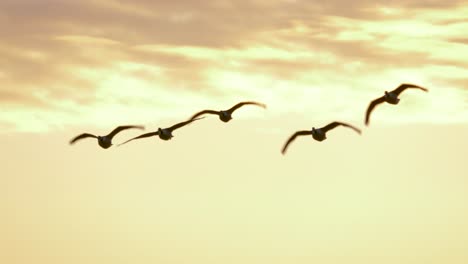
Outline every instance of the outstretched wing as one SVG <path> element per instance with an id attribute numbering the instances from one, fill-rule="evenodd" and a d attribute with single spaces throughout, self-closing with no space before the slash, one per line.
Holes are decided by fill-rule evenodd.
<path id="1" fill-rule="evenodd" d="M 205 118 L 203 117 L 199 118 L 196 118 L 185 121 L 174 125 L 168 128 L 167 129 L 171 131 L 173 131 L 186 125 L 189 124 L 194 121 Z"/>
<path id="2" fill-rule="evenodd" d="M 369 124 L 369 120 L 371 112 L 372 112 L 376 105 L 380 104 L 384 102 L 385 102 L 385 100 L 383 96 L 379 98 L 374 100 L 370 103 L 366 112 L 365 124 L 367 125 Z"/>
<path id="3" fill-rule="evenodd" d="M 206 114 L 212 114 L 219 115 L 219 112 L 218 111 L 210 110 L 204 110 L 202 111 L 201 111 L 192 116 L 189 120 L 191 120 L 195 119 L 200 116 Z"/>
<path id="4" fill-rule="evenodd" d="M 144 134 L 141 135 L 128 140 L 123 143 L 122 143 L 117 146 L 120 146 L 129 142 L 136 139 L 144 138 L 158 135 L 159 133 L 157 130 L 156 132 L 152 132 Z"/>
<path id="5" fill-rule="evenodd" d="M 85 138 L 91 137 L 93 138 L 97 138 L 97 136 L 87 133 L 82 133 L 84 134 L 81 134 L 70 140 L 69 144 L 73 144 L 77 141 Z"/>
<path id="6" fill-rule="evenodd" d="M 353 126 L 349 124 L 340 122 L 333 122 L 322 128 L 320 129 L 326 132 L 332 129 L 333 129 L 338 126 L 344 126 L 352 129 L 358 133 L 361 134 L 361 130 L 356 127 Z"/>
<path id="7" fill-rule="evenodd" d="M 235 105 L 226 111 L 232 114 L 234 111 L 241 107 L 245 105 L 255 105 L 259 106 L 263 108 L 266 108 L 266 105 L 262 103 L 251 101 L 247 101 L 245 102 L 241 102 Z"/>
<path id="8" fill-rule="evenodd" d="M 417 85 L 409 84 L 402 84 L 392 91 L 392 93 L 396 94 L 397 96 L 406 89 L 409 88 L 416 88 L 422 90 L 426 92 L 428 91 L 427 89 Z"/>
<path id="9" fill-rule="evenodd" d="M 140 129 L 144 129 L 144 126 L 138 126 L 130 125 L 128 126 L 120 126 L 114 129 L 107 137 L 109 137 L 111 139 L 117 134 L 122 131 L 127 129 L 131 129 L 135 128 Z"/>
<path id="10" fill-rule="evenodd" d="M 310 135 L 312 134 L 312 131 L 297 131 L 288 139 L 284 146 L 282 150 L 282 154 L 284 155 L 286 151 L 289 144 L 296 139 L 297 136 Z"/>

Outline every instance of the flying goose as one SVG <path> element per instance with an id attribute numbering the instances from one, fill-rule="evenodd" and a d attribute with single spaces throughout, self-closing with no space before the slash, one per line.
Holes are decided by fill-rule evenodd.
<path id="1" fill-rule="evenodd" d="M 397 87 L 397 88 L 390 92 L 385 91 L 385 94 L 381 97 L 374 100 L 370 103 L 366 112 L 365 124 L 368 126 L 369 122 L 370 114 L 377 105 L 382 103 L 385 102 L 395 105 L 399 103 L 400 99 L 397 97 L 399 96 L 401 92 L 408 88 L 416 88 L 422 90 L 426 92 L 428 91 L 427 89 L 416 85 L 410 84 L 401 84 L 401 85 Z"/>
<path id="2" fill-rule="evenodd" d="M 99 146 L 105 149 L 106 149 L 112 146 L 112 139 L 115 135 L 124 130 L 136 128 L 137 129 L 144 129 L 144 127 L 142 126 L 135 126 L 132 125 L 128 126 L 120 126 L 114 129 L 112 132 L 105 136 L 97 136 L 92 134 L 86 133 L 81 134 L 70 140 L 69 144 L 71 145 L 80 140 L 86 138 L 97 138 Z"/>
<path id="3" fill-rule="evenodd" d="M 284 146 L 282 150 L 282 154 L 284 155 L 289 144 L 296 139 L 297 135 L 298 136 L 312 135 L 312 138 L 320 142 L 326 139 L 326 134 L 329 130 L 333 129 L 338 126 L 343 126 L 348 127 L 354 130 L 358 133 L 361 134 L 361 130 L 351 125 L 345 123 L 339 122 L 333 122 L 321 128 L 317 128 L 312 127 L 312 130 L 304 130 L 295 132 L 287 141 Z"/>
<path id="4" fill-rule="evenodd" d="M 171 139 L 173 137 L 172 132 L 177 129 L 189 124 L 194 121 L 205 118 L 203 117 L 201 118 L 197 118 L 182 122 L 176 124 L 170 127 L 166 128 L 158 128 L 158 130 L 154 132 L 147 133 L 128 140 L 123 143 L 122 143 L 117 146 L 120 146 L 129 142 L 136 139 L 144 138 L 154 136 L 159 136 L 159 138 L 166 141 Z"/>
<path id="5" fill-rule="evenodd" d="M 232 118 L 232 113 L 239 108 L 245 105 L 256 105 L 262 107 L 262 108 L 266 108 L 266 104 L 251 101 L 247 101 L 245 102 L 241 102 L 235 105 L 229 109 L 227 110 L 222 110 L 218 111 L 212 110 L 204 110 L 197 113 L 190 118 L 191 119 L 197 118 L 199 116 L 206 114 L 211 114 L 218 115 L 220 120 L 224 122 L 229 122 Z"/>

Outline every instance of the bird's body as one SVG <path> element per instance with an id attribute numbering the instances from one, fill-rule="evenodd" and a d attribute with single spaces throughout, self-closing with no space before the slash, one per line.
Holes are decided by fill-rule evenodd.
<path id="1" fill-rule="evenodd" d="M 322 141 L 326 139 L 326 132 L 325 132 L 321 129 L 319 128 L 317 129 L 313 127 L 311 131 L 311 134 L 313 138 L 314 139 L 321 142 Z"/>
<path id="2" fill-rule="evenodd" d="M 360 134 L 361 133 L 360 129 L 348 124 L 340 122 L 333 122 L 322 128 L 318 128 L 312 127 L 312 129 L 310 130 L 304 130 L 295 132 L 287 141 L 283 147 L 282 152 L 284 155 L 287 149 L 287 148 L 292 141 L 294 141 L 297 136 L 300 136 L 311 135 L 313 139 L 320 142 L 325 140 L 326 138 L 327 140 L 326 134 L 328 131 L 338 126 L 344 126 L 352 129 L 358 133 Z"/>
<path id="3" fill-rule="evenodd" d="M 173 138 L 172 131 L 168 129 L 166 129 L 158 128 L 158 135 L 160 139 L 165 140 L 169 140 Z"/>
<path id="4" fill-rule="evenodd" d="M 194 119 L 202 115 L 209 114 L 218 115 L 219 119 L 224 122 L 229 122 L 232 118 L 232 113 L 239 108 L 245 105 L 255 105 L 259 106 L 263 108 L 267 108 L 265 104 L 256 102 L 249 101 L 247 102 L 241 102 L 226 110 L 221 110 L 217 111 L 213 110 L 204 110 L 197 113 L 190 118 L 190 119 Z"/>
<path id="5" fill-rule="evenodd" d="M 201 118 L 190 119 L 190 120 L 182 122 L 167 128 L 158 128 L 158 130 L 154 132 L 147 133 L 128 140 L 123 143 L 119 144 L 119 146 L 127 143 L 133 140 L 138 139 L 155 136 L 157 136 L 162 140 L 167 141 L 173 138 L 172 132 L 177 129 L 189 124 L 194 121 L 204 118 L 205 117 L 201 117 Z"/>
<path id="6" fill-rule="evenodd" d="M 219 113 L 219 119 L 224 122 L 227 122 L 231 120 L 232 118 L 232 113 L 231 115 L 228 111 L 220 110 Z"/>
<path id="7" fill-rule="evenodd" d="M 428 91 L 427 89 L 416 85 L 410 84 L 402 84 L 392 91 L 388 92 L 389 91 L 385 91 L 385 93 L 383 96 L 372 101 L 369 105 L 366 112 L 365 123 L 367 126 L 369 123 L 370 115 L 374 108 L 378 105 L 382 103 L 386 102 L 393 105 L 397 105 L 400 101 L 398 97 L 403 91 L 409 88 L 416 88 L 422 90 L 426 92 Z"/>
<path id="8" fill-rule="evenodd" d="M 400 99 L 399 100 L 398 95 L 392 92 L 389 92 L 385 91 L 385 93 L 384 98 L 387 103 L 395 105 L 399 103 Z"/>
<path id="9" fill-rule="evenodd" d="M 105 149 L 106 149 L 112 146 L 112 140 L 107 136 L 99 136 L 97 137 L 98 143 L 98 145 Z"/>
<path id="10" fill-rule="evenodd" d="M 86 133 L 81 134 L 70 140 L 69 144 L 73 144 L 78 141 L 85 138 L 96 138 L 98 142 L 98 145 L 104 149 L 109 149 L 112 145 L 112 140 L 115 135 L 124 130 L 136 128 L 137 129 L 144 129 L 144 127 L 142 126 L 135 126 L 131 125 L 133 126 L 120 126 L 116 128 L 110 133 L 108 135 L 102 136 L 97 136 L 92 134 Z"/>

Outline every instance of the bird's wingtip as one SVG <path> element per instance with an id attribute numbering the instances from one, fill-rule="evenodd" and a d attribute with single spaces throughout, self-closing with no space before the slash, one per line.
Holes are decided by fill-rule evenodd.
<path id="1" fill-rule="evenodd" d="M 286 154 L 286 150 L 288 149 L 284 148 L 281 150 L 281 154 L 284 155 Z"/>

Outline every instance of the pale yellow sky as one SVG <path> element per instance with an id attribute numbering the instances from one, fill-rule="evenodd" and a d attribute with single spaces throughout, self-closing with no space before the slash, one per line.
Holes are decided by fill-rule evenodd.
<path id="1" fill-rule="evenodd" d="M 326 142 L 319 143 L 308 138 L 298 139 L 283 158 L 280 153 L 286 134 L 261 132 L 251 127 L 259 124 L 274 127 L 276 122 L 238 120 L 228 125 L 214 119 L 180 130 L 172 142 L 148 139 L 105 151 L 96 148 L 95 142 L 85 142 L 72 148 L 65 144 L 70 133 L 6 135 L 0 142 L 10 153 L 3 166 L 0 188 L 2 218 L 0 243 L 4 249 L 0 255 L 3 263 L 180 263 L 396 263 L 465 263 L 468 258 L 468 232 L 466 160 L 468 145 L 466 125 L 434 125 L 382 126 L 367 130 L 361 137 L 344 130 L 333 131 Z M 299 119 L 283 122 L 293 128 L 306 121 Z M 138 134 L 129 131 L 127 136 Z"/>
<path id="2" fill-rule="evenodd" d="M 0 183 L 0 263 L 97 263 L 321 263 L 325 264 L 358 263 L 468 263 L 468 183 L 465 163 L 468 155 L 468 40 L 467 1 L 353 1 L 352 5 L 343 0 L 315 1 L 288 0 L 278 1 L 118 1 L 5 0 L 0 2 L 0 156 L 3 162 Z M 174 132 L 174 139 L 167 143 L 155 138 L 142 139 L 118 148 L 100 149 L 94 140 L 84 140 L 70 148 L 68 140 L 82 131 L 104 135 L 120 124 L 143 124 L 150 131 L 182 121 L 201 109 L 225 109 L 244 99 L 267 103 L 268 109 L 245 106 L 226 124 L 211 116 Z M 298 138 L 283 157 L 279 151 L 292 132 L 323 126 L 337 119 L 363 128 L 362 136 L 343 128 L 330 131 L 326 141 L 319 143 L 308 137 Z M 414 83 L 429 88 L 429 94 L 416 90 L 403 92 L 399 106 L 381 105 L 373 112 L 370 127 L 362 126 L 367 103 L 404 82 Z M 125 131 L 115 137 L 115 144 L 137 135 L 142 131 Z"/>

